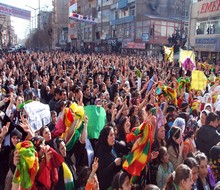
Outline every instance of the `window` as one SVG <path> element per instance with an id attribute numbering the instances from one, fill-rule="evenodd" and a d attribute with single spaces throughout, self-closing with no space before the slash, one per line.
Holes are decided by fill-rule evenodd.
<path id="1" fill-rule="evenodd" d="M 148 26 L 149 28 L 150 24 L 150 20 L 146 20 L 148 21 L 143 21 L 143 26 Z"/>
<path id="2" fill-rule="evenodd" d="M 107 10 L 103 10 L 102 15 L 102 22 L 109 22 L 110 14 L 110 10 L 109 9 Z"/>
<path id="3" fill-rule="evenodd" d="M 129 9 L 129 15 L 135 15 L 135 6 L 131 6 Z"/>
<path id="4" fill-rule="evenodd" d="M 168 36 L 172 36 L 172 35 L 174 32 L 174 27 L 168 27 L 167 30 L 167 34 Z"/>
<path id="5" fill-rule="evenodd" d="M 155 31 L 155 36 L 161 36 L 161 25 L 155 25 L 154 29 Z"/>
<path id="6" fill-rule="evenodd" d="M 203 35 L 216 34 L 220 34 L 220 17 L 215 17 L 213 18 L 212 18 L 208 20 L 207 19 L 199 20 L 196 22 L 196 26 L 195 33 L 197 35 Z"/>
<path id="7" fill-rule="evenodd" d="M 136 24 L 137 27 L 142 27 L 142 21 L 138 22 Z"/>
<path id="8" fill-rule="evenodd" d="M 119 15 L 118 11 L 115 11 L 115 19 L 119 19 Z"/>
<path id="9" fill-rule="evenodd" d="M 166 37 L 167 36 L 166 31 L 166 26 L 161 26 L 161 36 L 162 36 Z"/>
<path id="10" fill-rule="evenodd" d="M 142 28 L 137 28 L 136 31 L 136 39 L 141 39 L 142 37 Z"/>

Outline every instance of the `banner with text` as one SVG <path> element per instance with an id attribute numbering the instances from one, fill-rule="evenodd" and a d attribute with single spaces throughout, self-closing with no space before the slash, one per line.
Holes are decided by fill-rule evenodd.
<path id="1" fill-rule="evenodd" d="M 8 5 L 1 3 L 0 4 L 0 14 L 2 14 L 16 17 L 28 20 L 30 20 L 31 16 L 31 11 L 30 11 L 23 9 L 22 9 Z"/>

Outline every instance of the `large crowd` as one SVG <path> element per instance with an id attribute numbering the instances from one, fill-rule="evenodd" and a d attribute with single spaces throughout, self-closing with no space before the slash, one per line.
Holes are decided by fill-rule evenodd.
<path id="1" fill-rule="evenodd" d="M 196 60 L 196 69 L 204 72 L 208 80 L 205 89 L 195 90 L 190 88 L 192 70 L 185 71 L 177 61 L 172 63 L 159 60 L 155 57 L 130 55 L 130 56 L 100 54 L 82 54 L 63 52 L 33 52 L 29 54 L 20 53 L 3 54 L 0 60 L 0 160 L 0 190 L 16 190 L 20 189 L 37 190 L 79 190 L 84 189 L 89 190 L 106 189 L 121 190 L 139 189 L 146 190 L 215 190 L 220 189 L 220 138 L 220 89 L 220 67 Z M 85 115 L 73 147 L 67 149 L 65 141 L 61 133 L 57 132 L 64 117 L 65 108 L 71 108 L 74 102 L 79 106 L 93 105 L 104 108 L 106 114 L 105 123 L 97 139 L 88 139 L 87 130 L 87 124 L 91 118 Z M 123 166 L 127 155 L 133 151 L 141 143 L 136 140 L 128 141 L 127 137 L 143 127 L 148 127 L 152 135 L 152 140 L 147 152 L 148 156 L 139 176 L 133 177 Z M 33 101 L 37 101 L 49 105 L 51 117 L 50 123 L 33 132 L 30 126 L 29 117 L 21 105 Z M 144 136 L 144 131 L 139 131 L 138 137 Z M 170 88 L 171 93 L 163 91 Z"/>

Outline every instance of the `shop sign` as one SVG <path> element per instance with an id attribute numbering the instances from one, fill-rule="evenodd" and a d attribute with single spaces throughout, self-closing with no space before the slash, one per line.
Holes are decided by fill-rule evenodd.
<path id="1" fill-rule="evenodd" d="M 220 11 L 220 0 L 214 0 L 216 1 L 206 2 L 208 3 L 203 3 L 201 9 L 200 10 L 200 14 L 207 13 L 207 12 L 211 12 Z"/>
<path id="2" fill-rule="evenodd" d="M 145 49 L 145 43 L 139 43 L 131 42 L 127 42 L 127 44 L 126 48 L 131 49 Z"/>
<path id="3" fill-rule="evenodd" d="M 142 36 L 142 41 L 144 42 L 148 42 L 149 40 L 149 33 L 143 33 Z"/>
<path id="4" fill-rule="evenodd" d="M 220 51 L 220 38 L 197 38 L 195 41 L 195 48 L 196 50 L 207 51 Z"/>
<path id="5" fill-rule="evenodd" d="M 111 39 L 107 40 L 108 45 L 115 46 L 117 45 L 117 39 Z"/>

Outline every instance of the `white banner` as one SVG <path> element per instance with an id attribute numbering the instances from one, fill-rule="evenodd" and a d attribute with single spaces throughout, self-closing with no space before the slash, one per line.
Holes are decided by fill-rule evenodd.
<path id="1" fill-rule="evenodd" d="M 40 129 L 41 127 L 46 125 L 50 123 L 51 119 L 50 109 L 48 104 L 43 104 L 43 103 L 36 101 L 34 101 L 24 105 L 24 109 L 28 115 L 28 120 L 31 127 L 34 132 Z"/>
<path id="2" fill-rule="evenodd" d="M 24 19 L 30 20 L 31 16 L 31 11 L 30 11 L 23 9 L 22 9 L 8 5 L 1 3 L 0 4 L 0 14 L 2 14 L 16 17 Z"/>
<path id="3" fill-rule="evenodd" d="M 85 16 L 75 13 L 71 13 L 69 17 L 69 18 L 79 22 L 85 22 L 91 24 L 96 24 L 97 23 L 95 18 L 92 18 Z"/>

